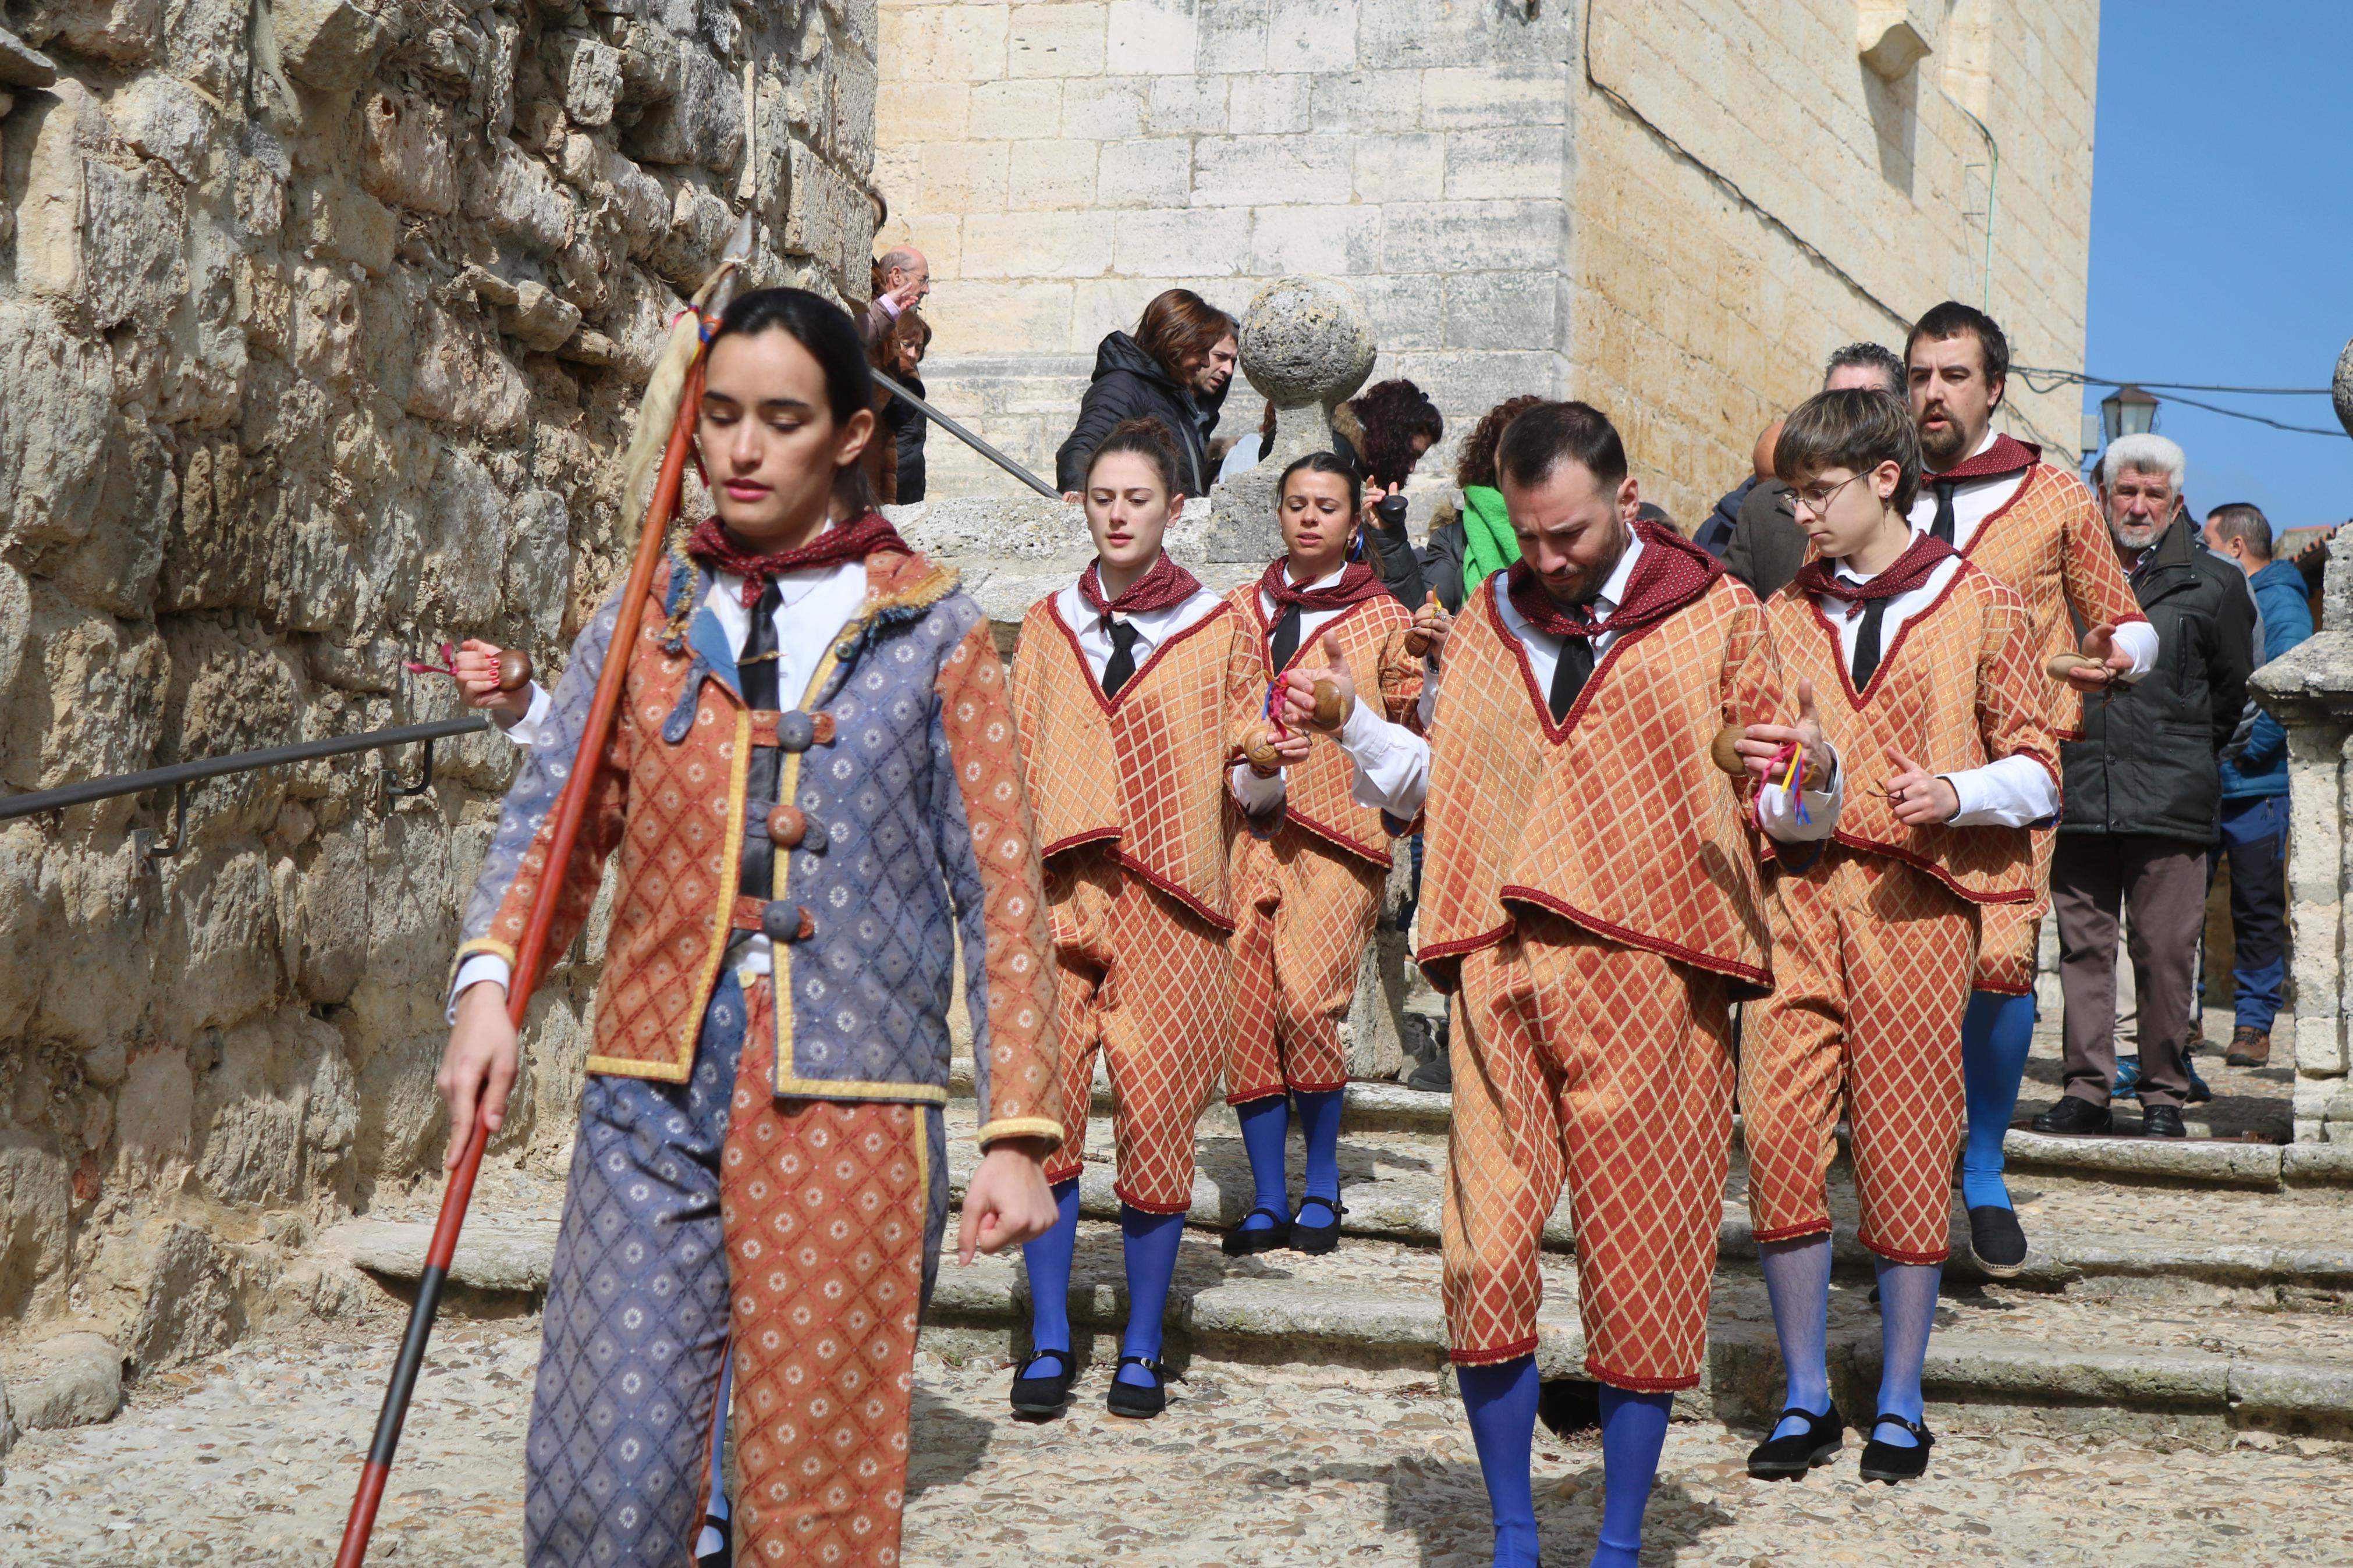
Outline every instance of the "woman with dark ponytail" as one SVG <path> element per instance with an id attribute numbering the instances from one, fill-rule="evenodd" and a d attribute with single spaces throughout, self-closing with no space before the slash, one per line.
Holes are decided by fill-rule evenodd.
<path id="1" fill-rule="evenodd" d="M 1229 605 L 1165 554 L 1162 539 L 1184 508 L 1180 456 L 1160 420 L 1121 421 L 1092 448 L 1078 476 L 1097 557 L 1074 582 L 1029 607 L 1012 682 L 1023 763 L 1044 855 L 1061 1026 L 1065 1142 L 1046 1166 L 1059 1215 L 1051 1230 L 1024 1248 L 1033 1314 L 1032 1352 L 1011 1388 L 1016 1412 L 1056 1415 L 1067 1406 L 1075 1373 L 1067 1298 L 1078 1222 L 1078 1189 L 1094 1060 L 1102 1053 L 1112 1081 L 1129 1316 L 1107 1402 L 1113 1415 L 1150 1418 L 1166 1406 L 1161 1325 L 1194 1178 L 1194 1127 L 1223 1063 L 1230 1018 L 1229 941 L 1237 915 L 1227 876 L 1233 813 L 1226 802 L 1229 737 L 1266 691 Z M 1254 804 L 1238 778 L 1239 805 Z"/>
<path id="2" fill-rule="evenodd" d="M 1291 1247 L 1315 1255 L 1335 1247 L 1342 1218 L 1336 1145 L 1346 1073 L 1342 1027 L 1390 868 L 1390 842 L 1418 817 L 1428 778 L 1428 745 L 1411 730 L 1423 682 L 1422 658 L 1407 645 L 1412 620 L 1362 555 L 1359 481 L 1351 464 L 1323 451 L 1296 459 L 1280 478 L 1276 507 L 1286 553 L 1227 598 L 1247 636 L 1254 687 L 1274 693 L 1266 706 L 1294 736 L 1318 738 L 1261 788 L 1283 808 L 1279 827 L 1238 842 L 1232 876 L 1239 922 L 1233 943 L 1237 1012 L 1225 1087 L 1239 1117 L 1254 1178 L 1254 1208 L 1223 1242 L 1229 1256 Z M 1295 1110 L 1305 1142 L 1304 1194 L 1295 1215 L 1289 1203 L 1286 1133 Z M 1328 685 L 1334 700 L 1319 713 L 1317 688 Z"/>
<path id="3" fill-rule="evenodd" d="M 731 1335 L 738 1409 L 739 1532 L 747 1560 L 882 1564 L 898 1558 L 916 1325 L 945 1233 L 950 968 L 963 945 L 985 1151 L 963 1206 L 961 1258 L 1029 1239 L 1053 1221 L 1041 1165 L 1062 1139 L 1056 1018 L 1038 859 L 998 658 L 985 616 L 949 571 L 912 551 L 870 506 L 860 463 L 874 428 L 864 349 L 849 317 L 814 294 L 778 288 L 736 299 L 712 338 L 696 436 L 714 508 L 656 574 L 615 723 L 545 952 L 562 953 L 586 922 L 609 855 L 619 859 L 566 1202 L 554 1258 L 526 1458 L 526 1558 L 536 1565 L 679 1561 L 692 1536 Z M 464 918 L 440 1086 L 458 1128 L 500 1124 L 520 1061 L 504 1000 L 526 910 L 546 867 L 552 812 L 614 635 L 616 598 L 594 615 L 536 725 Z"/>

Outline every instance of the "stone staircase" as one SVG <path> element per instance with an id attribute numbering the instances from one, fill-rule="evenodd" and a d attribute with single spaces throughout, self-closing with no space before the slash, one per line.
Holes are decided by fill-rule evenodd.
<path id="1" fill-rule="evenodd" d="M 2353 1438 L 2353 1146 L 2044 1138 L 2021 1130 L 2010 1134 L 2012 1187 L 2036 1252 L 2024 1277 L 1993 1282 L 1972 1265 L 1957 1202 L 1956 1252 L 1926 1368 L 1933 1422 L 1955 1429 L 2131 1431 L 2149 1439 L 2219 1447 L 2239 1429 Z M 1168 1318 L 1171 1360 L 1441 1371 L 1446 1362 L 1438 1245 L 1449 1099 L 1380 1082 L 1350 1088 L 1342 1145 L 1344 1242 L 1322 1259 L 1288 1252 L 1228 1260 L 1216 1237 L 1249 1209 L 1252 1184 L 1232 1111 L 1214 1102 L 1199 1123 L 1199 1172 Z M 1744 1201 L 1746 1169 L 1736 1136 L 1704 1383 L 1683 1401 L 1690 1414 L 1754 1421 L 1778 1408 L 1779 1365 Z M 1071 1307 L 1082 1358 L 1113 1358 L 1124 1310 L 1106 1086 L 1096 1086 Z M 453 1281 L 509 1303 L 544 1286 L 559 1194 L 520 1179 L 509 1194 L 490 1189 L 459 1250 Z M 949 1356 L 1008 1363 L 1026 1348 L 1027 1279 L 1014 1257 L 944 1263 L 925 1343 Z M 1851 1242 L 1855 1200 L 1843 1160 L 1832 1173 L 1832 1208 L 1841 1226 L 1831 1330 L 1834 1383 L 1842 1405 L 1868 1406 L 1879 1352 L 1868 1258 Z M 1538 1360 L 1546 1378 L 1582 1377 L 1573 1228 L 1566 1201 L 1548 1221 Z M 326 1234 L 322 1245 L 388 1283 L 416 1276 L 430 1221 L 423 1211 L 352 1222 Z M 977 1158 L 968 1079 L 959 1072 L 948 1110 L 952 1190 L 958 1198 Z"/>

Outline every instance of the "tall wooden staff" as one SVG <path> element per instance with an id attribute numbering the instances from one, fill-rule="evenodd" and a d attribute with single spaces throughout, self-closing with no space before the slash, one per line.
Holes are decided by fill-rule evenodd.
<path id="1" fill-rule="evenodd" d="M 735 229 L 720 266 L 676 322 L 647 390 L 628 453 L 625 506 L 644 505 L 640 536 L 574 764 L 558 799 L 547 861 L 551 872 L 537 880 L 510 983 L 509 1016 L 519 1030 L 540 973 L 565 875 L 585 813 L 586 795 L 616 714 L 647 597 L 676 509 L 701 398 L 705 351 L 751 250 L 751 217 L 747 213 Z M 479 1114 L 448 1184 L 406 1328 L 337 1557 L 335 1568 L 361 1568 L 489 1134 Z M 649 494 L 645 483 L 657 443 L 661 444 L 660 464 Z"/>

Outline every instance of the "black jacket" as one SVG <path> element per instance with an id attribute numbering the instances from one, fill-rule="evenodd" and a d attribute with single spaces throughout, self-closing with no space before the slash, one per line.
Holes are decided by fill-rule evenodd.
<path id="1" fill-rule="evenodd" d="M 897 474 L 895 500 L 902 505 L 923 500 L 927 486 L 925 447 L 929 418 L 906 400 L 893 395 L 883 413 L 883 425 L 892 431 L 895 440 Z M 902 384 L 918 397 L 927 396 L 923 384 L 918 376 L 910 375 L 901 378 Z"/>
<path id="2" fill-rule="evenodd" d="M 1810 537 L 1796 521 L 1789 504 L 1790 489 L 1778 479 L 1757 480 L 1739 502 L 1736 520 L 1722 558 L 1727 573 L 1749 586 L 1760 598 L 1768 597 L 1792 579 L 1804 563 L 1810 542 Z"/>
<path id="3" fill-rule="evenodd" d="M 1206 496 L 1218 470 L 1207 447 L 1229 387 L 1203 398 L 1180 386 L 1124 331 L 1113 331 L 1101 342 L 1092 381 L 1071 433 L 1056 451 L 1057 487 L 1067 494 L 1082 489 L 1087 462 L 1096 446 L 1124 419 L 1150 416 L 1164 421 L 1178 447 L 1180 489 L 1189 497 Z"/>
<path id="4" fill-rule="evenodd" d="M 2131 587 L 2159 637 L 2156 666 L 2137 685 L 2084 700 L 2084 739 L 2061 744 L 2065 802 L 2059 831 L 2067 834 L 2141 834 L 2205 844 L 2216 837 L 2221 789 L 2218 761 L 2238 725 L 2253 661 L 2253 607 L 2239 568 L 2196 545 L 2186 520 L 2177 519 L 2130 576 Z"/>

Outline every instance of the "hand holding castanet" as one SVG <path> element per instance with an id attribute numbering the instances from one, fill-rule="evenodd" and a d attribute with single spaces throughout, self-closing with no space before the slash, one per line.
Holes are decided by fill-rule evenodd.
<path id="1" fill-rule="evenodd" d="M 2046 666 L 2046 672 L 2054 679 L 2063 679 L 2079 693 L 2106 692 L 2132 669 L 2132 657 L 2115 644 L 2115 624 L 2100 623 L 2088 627 L 2083 637 L 2080 654 L 2054 656 Z"/>
<path id="2" fill-rule="evenodd" d="M 1936 826 L 1949 821 L 1959 810 L 1957 793 L 1950 782 L 1927 771 L 1891 745 L 1883 749 L 1893 770 L 1885 783 L 1888 797 L 1898 819 L 1910 826 Z"/>
<path id="3" fill-rule="evenodd" d="M 1451 627 L 1453 618 L 1442 606 L 1433 589 L 1428 595 L 1425 604 L 1415 612 L 1412 623 L 1404 638 L 1405 649 L 1412 656 L 1435 660 L 1442 659 L 1442 650 Z"/>
<path id="4" fill-rule="evenodd" d="M 501 714 L 510 722 L 522 719 L 528 712 L 533 666 L 528 654 L 519 649 L 505 648 L 479 638 L 469 638 L 455 650 L 449 664 L 462 700 L 470 707 Z"/>
<path id="5" fill-rule="evenodd" d="M 1800 678 L 1797 689 L 1799 721 L 1795 726 L 1750 724 L 1728 749 L 1760 783 L 1767 782 L 1775 763 L 1784 760 L 1784 747 L 1796 745 L 1803 757 L 1810 788 L 1820 790 L 1828 785 L 1837 765 L 1837 754 L 1826 741 L 1817 714 L 1814 689 L 1810 679 Z M 1727 730 L 1718 736 L 1712 749 L 1719 766 L 1724 766 Z"/>
<path id="6" fill-rule="evenodd" d="M 1295 668 L 1284 676 L 1282 696 L 1283 723 L 1293 730 L 1305 729 L 1327 734 L 1338 732 L 1356 700 L 1356 690 L 1337 635 L 1327 631 L 1320 641 L 1326 663 L 1323 669 Z"/>

